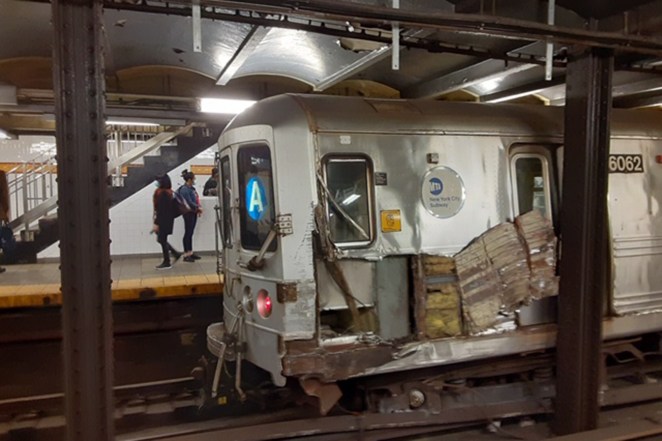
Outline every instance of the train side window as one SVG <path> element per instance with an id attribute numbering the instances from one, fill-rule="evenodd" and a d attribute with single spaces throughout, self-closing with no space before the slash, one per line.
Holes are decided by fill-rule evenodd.
<path id="1" fill-rule="evenodd" d="M 224 247 L 228 248 L 232 248 L 232 229 L 231 208 L 232 192 L 230 160 L 229 156 L 225 156 L 221 158 L 220 175 L 222 191 L 221 195 L 222 211 L 222 226 Z"/>
<path id="2" fill-rule="evenodd" d="M 271 154 L 268 146 L 263 144 L 240 147 L 238 153 L 237 162 L 238 168 L 241 246 L 246 250 L 259 250 L 266 239 L 275 221 L 275 213 Z M 277 241 L 272 241 L 267 251 L 275 251 L 277 247 Z"/>
<path id="3" fill-rule="evenodd" d="M 325 160 L 325 175 L 327 195 L 327 218 L 329 226 L 331 241 L 339 246 L 349 247 L 366 245 L 372 242 L 373 237 L 372 206 L 370 186 L 371 166 L 369 160 L 364 157 L 332 157 Z"/>
<path id="4" fill-rule="evenodd" d="M 545 156 L 537 154 L 515 154 L 512 159 L 511 166 L 515 180 L 514 184 L 515 196 L 515 212 L 517 216 L 526 213 L 535 209 L 540 211 L 545 217 L 551 220 L 552 215 L 551 206 L 549 164 Z"/>

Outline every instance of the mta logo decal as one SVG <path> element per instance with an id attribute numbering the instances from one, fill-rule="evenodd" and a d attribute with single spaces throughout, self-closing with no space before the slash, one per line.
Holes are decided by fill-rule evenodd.
<path id="1" fill-rule="evenodd" d="M 434 177 L 429 180 L 429 186 L 430 184 L 429 190 L 432 195 L 436 196 L 441 194 L 443 190 L 443 184 L 441 180 L 438 178 Z"/>

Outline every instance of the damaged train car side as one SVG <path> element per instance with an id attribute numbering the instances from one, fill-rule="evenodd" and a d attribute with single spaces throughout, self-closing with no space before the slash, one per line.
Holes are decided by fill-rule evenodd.
<path id="1" fill-rule="evenodd" d="M 219 140 L 224 271 L 225 282 L 223 322 L 208 329 L 209 348 L 222 359 L 229 353 L 239 361 L 244 359 L 269 372 L 275 385 L 284 385 L 287 377 L 313 378 L 323 382 L 545 349 L 554 346 L 557 244 L 554 228 L 559 211 L 563 157 L 562 108 L 296 95 L 285 95 L 261 101 L 233 119 Z M 662 233 L 660 202 L 653 189 L 662 187 L 662 166 L 654 159 L 662 153 L 662 131 L 657 118 L 646 113 L 614 112 L 612 127 L 609 190 L 611 284 L 604 324 L 605 339 L 662 330 L 662 256 L 656 249 Z"/>

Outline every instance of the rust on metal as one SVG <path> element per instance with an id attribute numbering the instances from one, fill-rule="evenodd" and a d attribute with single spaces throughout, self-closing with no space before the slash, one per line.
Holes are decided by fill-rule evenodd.
<path id="1" fill-rule="evenodd" d="M 277 301 L 280 303 L 289 303 L 296 302 L 298 297 L 298 289 L 296 283 L 277 283 Z"/>
<path id="2" fill-rule="evenodd" d="M 329 382 L 348 378 L 362 374 L 367 370 L 381 365 L 393 360 L 393 350 L 390 346 L 382 345 L 369 346 L 356 344 L 347 346 L 342 349 L 326 350 L 322 349 L 312 353 L 305 353 L 298 355 L 287 354 L 283 358 L 283 376 L 303 376 L 316 377 L 325 382 Z"/>
<path id="3" fill-rule="evenodd" d="M 319 410 L 321 415 L 325 415 L 332 409 L 341 397 L 342 393 L 339 387 L 334 383 L 324 383 L 315 378 L 304 378 L 300 380 L 300 384 L 305 393 L 310 396 L 317 397 L 319 401 Z"/>

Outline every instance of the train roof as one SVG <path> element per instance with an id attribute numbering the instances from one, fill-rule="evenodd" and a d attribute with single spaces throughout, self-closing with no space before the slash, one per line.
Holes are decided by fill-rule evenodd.
<path id="1" fill-rule="evenodd" d="M 531 135 L 559 137 L 563 135 L 564 108 L 559 107 L 507 104 L 491 104 L 425 100 L 387 99 L 296 94 L 286 94 L 264 99 L 234 118 L 226 130 L 246 125 L 263 124 L 284 128 L 305 127 L 312 132 L 325 133 L 409 133 L 519 135 Z M 662 137 L 661 115 L 658 110 L 614 110 L 611 123 L 613 136 L 648 137 Z"/>

